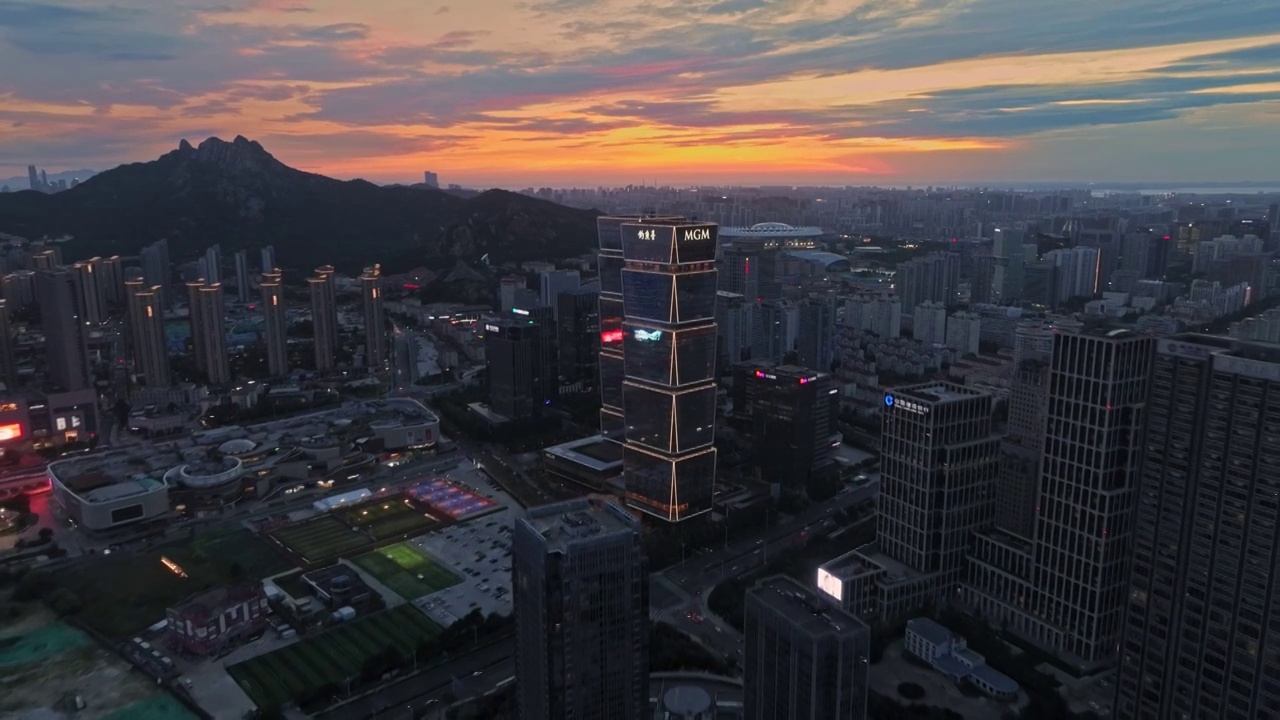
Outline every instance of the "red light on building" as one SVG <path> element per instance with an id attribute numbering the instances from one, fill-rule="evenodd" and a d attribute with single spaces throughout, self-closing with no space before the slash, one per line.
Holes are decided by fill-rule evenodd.
<path id="1" fill-rule="evenodd" d="M 0 442 L 21 438 L 23 434 L 21 423 L 9 423 L 7 424 L 0 424 Z"/>
<path id="2" fill-rule="evenodd" d="M 622 330 L 601 331 L 601 343 L 615 343 L 623 341 L 624 334 Z"/>
<path id="3" fill-rule="evenodd" d="M 412 283 L 404 283 L 402 287 L 406 290 L 416 290 L 420 289 L 420 285 Z"/>
<path id="4" fill-rule="evenodd" d="M 252 304 L 251 304 L 247 306 L 249 310 L 254 310 L 256 306 Z"/>
<path id="5" fill-rule="evenodd" d="M 760 370 L 758 370 L 754 373 L 757 378 L 763 378 L 765 377 L 765 373 Z"/>
<path id="6" fill-rule="evenodd" d="M 955 243 L 957 242 L 957 238 L 953 237 L 951 240 L 951 243 Z"/>
<path id="7" fill-rule="evenodd" d="M 1171 236 L 1167 235 L 1162 238 L 1166 241 L 1167 241 L 1171 240 Z"/>

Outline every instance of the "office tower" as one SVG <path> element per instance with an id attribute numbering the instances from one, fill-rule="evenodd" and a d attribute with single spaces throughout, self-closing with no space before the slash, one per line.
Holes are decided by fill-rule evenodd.
<path id="1" fill-rule="evenodd" d="M 1026 302 L 1043 307 L 1055 307 L 1058 303 L 1058 268 L 1052 259 L 1027 261 L 1024 268 L 1024 285 L 1023 298 Z"/>
<path id="2" fill-rule="evenodd" d="M 998 470 L 1000 439 L 993 432 L 991 395 L 951 383 L 929 383 L 893 389 L 884 399 L 879 508 L 877 539 L 872 549 L 860 551 L 874 566 L 898 568 L 879 581 L 877 606 L 884 617 L 894 618 L 948 598 L 963 580 L 967 555 L 974 542 L 974 532 L 988 528 L 994 515 L 994 487 Z"/>
<path id="3" fill-rule="evenodd" d="M 753 314 L 754 304 L 740 294 L 724 291 L 717 291 L 716 320 L 718 340 L 717 347 L 717 376 L 725 375 L 734 364 L 750 359 L 752 352 Z"/>
<path id="4" fill-rule="evenodd" d="M 159 286 L 147 287 L 142 279 L 129 279 L 125 284 L 128 299 L 127 310 L 132 340 L 131 347 L 136 370 L 142 374 L 146 387 L 167 387 L 170 383 L 170 374 L 164 328 L 162 296 Z"/>
<path id="5" fill-rule="evenodd" d="M 969 356 L 978 355 L 980 351 L 981 329 L 981 316 L 975 313 L 962 311 L 952 314 L 947 320 L 947 326 L 945 340 L 946 346 L 957 351 L 963 356 Z"/>
<path id="6" fill-rule="evenodd" d="M 903 308 L 913 310 L 922 303 L 931 301 L 950 306 L 956 304 L 960 274 L 960 257 L 958 253 L 942 252 L 935 252 L 923 257 L 899 264 L 896 280 L 896 290 L 901 299 Z"/>
<path id="7" fill-rule="evenodd" d="M 539 281 L 540 290 L 539 299 L 540 306 L 553 308 L 553 317 L 558 320 L 558 298 L 561 293 L 577 291 L 581 286 L 581 281 L 579 272 L 575 270 L 552 270 L 540 274 Z"/>
<path id="8" fill-rule="evenodd" d="M 714 441 L 716 325 L 714 321 L 717 273 L 714 263 L 717 226 L 709 223 L 649 220 L 622 224 L 622 246 L 625 265 L 622 271 L 624 367 L 623 400 L 625 427 L 624 480 L 629 503 L 639 510 L 675 523 L 711 510 L 716 460 Z"/>
<path id="9" fill-rule="evenodd" d="M 719 289 L 740 294 L 757 302 L 783 299 L 782 284 L 778 269 L 782 253 L 789 250 L 810 250 L 815 248 L 824 231 L 815 227 L 795 227 L 781 223 L 757 223 L 749 227 L 721 227 L 718 236 L 718 266 L 722 273 Z"/>
<path id="10" fill-rule="evenodd" d="M 282 272 L 278 269 L 272 269 L 262 274 L 260 285 L 262 296 L 264 322 L 263 329 L 263 339 L 266 346 L 269 374 L 273 377 L 280 377 L 288 374 L 287 319 L 282 282 Z"/>
<path id="11" fill-rule="evenodd" d="M 995 527 L 1027 539 L 1033 536 L 1045 433 L 1049 359 L 1051 355 L 1052 339 L 1050 334 L 1050 350 L 1041 354 L 1028 353 L 1015 363 L 1008 401 L 1008 433 L 1002 441 L 1000 466 L 996 489 Z"/>
<path id="12" fill-rule="evenodd" d="M 929 301 L 921 304 L 915 308 L 912 317 L 912 338 L 925 345 L 944 344 L 946 340 L 947 318 L 947 306 L 943 303 Z"/>
<path id="13" fill-rule="evenodd" d="M 335 351 L 338 341 L 338 325 L 333 266 L 326 265 L 316 269 L 314 276 L 308 279 L 313 327 L 313 334 L 315 353 L 315 366 L 317 371 L 331 370 L 335 364 Z"/>
<path id="14" fill-rule="evenodd" d="M 598 368 L 598 355 L 601 343 L 599 316 L 599 293 L 594 289 L 581 288 L 577 291 L 561 293 L 557 299 L 557 345 L 559 375 L 570 381 L 588 382 L 594 389 Z"/>
<path id="15" fill-rule="evenodd" d="M 381 280 L 380 265 L 365 268 L 359 279 L 361 288 L 364 317 L 366 345 L 366 366 L 373 369 L 382 369 L 386 362 L 387 348 L 386 330 L 380 286 Z"/>
<path id="16" fill-rule="evenodd" d="M 760 581 L 746 593 L 744 613 L 744 648 L 743 705 L 745 720 L 862 720 L 866 717 L 867 681 L 870 653 L 870 627 L 853 615 L 825 601 L 816 592 L 788 577 L 776 576 Z"/>
<path id="17" fill-rule="evenodd" d="M 542 331 L 533 321 L 511 317 L 485 320 L 485 336 L 484 334 L 489 394 L 489 405 L 493 412 L 510 420 L 523 420 L 541 413 L 546 401 L 542 379 L 545 369 L 540 367 Z"/>
<path id="18" fill-rule="evenodd" d="M 124 285 L 125 276 L 122 258 L 117 255 L 104 259 L 99 266 L 101 275 L 99 280 L 105 299 L 109 304 L 120 306 L 125 304 Z"/>
<path id="19" fill-rule="evenodd" d="M 528 293 L 525 279 L 517 275 L 512 275 L 501 278 L 499 288 L 499 299 L 498 308 L 500 314 L 509 314 L 515 307 L 527 307 L 521 300 L 521 296 Z"/>
<path id="20" fill-rule="evenodd" d="M 1002 304 L 1016 303 L 1021 299 L 1024 283 L 1024 232 L 1018 229 L 1005 227 L 994 229 L 992 247 L 993 263 L 991 292 L 993 301 Z"/>
<path id="21" fill-rule="evenodd" d="M 1167 718 L 1261 718 L 1280 712 L 1280 637 L 1274 629 L 1280 614 L 1280 574 L 1275 559 L 1280 540 L 1280 448 L 1272 420 L 1280 414 L 1280 353 L 1275 346 L 1236 342 L 1220 337 L 1185 335 L 1157 340 L 1136 491 L 1137 509 L 1133 532 L 1133 559 L 1122 600 L 1126 607 L 1118 673 L 1115 716 L 1121 720 L 1163 720 Z"/>
<path id="22" fill-rule="evenodd" d="M 76 298 L 81 321 L 89 325 L 98 325 L 106 320 L 105 295 L 102 288 L 100 275 L 97 271 L 101 264 L 101 258 L 96 257 L 89 260 L 76 262 L 70 268 L 72 276 L 77 286 Z"/>
<path id="23" fill-rule="evenodd" d="M 204 256 L 204 277 L 212 284 L 221 284 L 221 261 L 220 246 L 216 244 L 206 249 Z"/>
<path id="24" fill-rule="evenodd" d="M 843 440 L 837 429 L 839 410 L 839 383 L 829 374 L 802 367 L 748 362 L 734 366 L 733 403 L 734 415 L 747 422 L 747 433 L 756 452 L 754 463 L 766 483 L 781 483 L 802 491 L 811 477 L 834 469 L 836 451 Z"/>
<path id="25" fill-rule="evenodd" d="M 44 190 L 37 169 L 34 165 L 28 165 L 28 174 L 29 188 L 34 191 L 41 192 Z"/>
<path id="26" fill-rule="evenodd" d="M 766 283 L 766 291 L 762 292 L 760 285 L 764 264 L 761 260 L 759 252 L 750 248 L 729 246 L 721 248 L 721 254 L 717 264 L 721 270 L 720 289 L 726 292 L 737 294 L 756 302 L 763 301 L 765 292 L 770 294 L 769 300 L 781 299 L 780 288 L 773 289 L 777 281 Z"/>
<path id="27" fill-rule="evenodd" d="M 196 367 L 206 375 L 210 384 L 224 384 L 230 381 L 230 371 L 226 345 L 226 335 L 224 319 L 225 311 L 223 289 L 220 283 L 211 283 L 202 278 L 187 284 L 194 357 Z"/>
<path id="28" fill-rule="evenodd" d="M 36 299 L 36 291 L 35 272 L 27 270 L 20 270 L 4 276 L 3 281 L 3 295 L 11 311 L 24 308 L 35 303 Z"/>
<path id="29" fill-rule="evenodd" d="M 163 239 L 143 248 L 140 254 L 140 261 L 142 266 L 144 278 L 148 287 L 155 286 L 160 286 L 166 307 L 170 306 L 172 298 L 170 286 L 171 280 L 171 266 L 167 239 Z"/>
<path id="30" fill-rule="evenodd" d="M 35 270 L 49 270 L 60 266 L 57 255 L 53 249 L 45 249 L 32 254 L 31 258 L 32 266 Z"/>
<path id="31" fill-rule="evenodd" d="M 76 282 L 71 272 L 64 267 L 36 272 L 36 293 L 41 312 L 41 324 L 45 339 L 45 356 L 48 381 L 66 391 L 82 390 L 91 387 L 90 367 L 86 328 L 79 315 Z"/>
<path id="32" fill-rule="evenodd" d="M 973 258 L 973 265 L 971 269 L 969 299 L 969 304 L 990 303 L 996 299 L 995 287 L 997 270 L 995 265 L 996 259 L 990 256 L 978 256 Z"/>
<path id="33" fill-rule="evenodd" d="M 274 247 L 270 245 L 260 248 L 260 268 L 264 273 L 270 271 L 277 269 Z"/>
<path id="34" fill-rule="evenodd" d="M 512 586 L 516 625 L 515 669 L 517 716 L 523 720 L 560 720 L 564 718 L 607 718 L 617 720 L 639 720 L 653 716 L 649 710 L 648 635 L 649 631 L 648 576 L 638 520 L 607 499 L 581 498 L 561 503 L 533 508 L 516 521 L 512 543 Z"/>
<path id="35" fill-rule="evenodd" d="M 624 351 L 623 342 L 623 290 L 622 271 L 624 266 L 622 224 L 628 222 L 644 222 L 645 216 L 604 216 L 596 219 L 599 246 L 598 263 L 600 286 L 599 312 L 601 345 L 599 375 L 601 399 L 600 423 L 602 435 L 621 443 L 624 435 L 623 406 Z M 653 217 L 654 221 L 680 219 Z M 510 312 L 505 306 L 506 301 L 504 294 L 504 312 Z"/>
<path id="36" fill-rule="evenodd" d="M 1044 261 L 1050 261 L 1057 267 L 1057 280 L 1056 295 L 1054 299 L 1055 305 L 1059 305 L 1074 297 L 1092 298 L 1098 291 L 1101 255 L 1098 249 L 1086 247 L 1055 250 L 1045 253 Z"/>
<path id="37" fill-rule="evenodd" d="M 242 304 L 248 304 L 250 297 L 250 290 L 249 269 L 246 250 L 241 250 L 234 253 L 234 258 L 237 287 L 237 301 Z"/>
<path id="38" fill-rule="evenodd" d="M 424 184 L 429 187 L 435 189 L 439 188 L 438 174 L 430 171 L 424 171 Z"/>
<path id="39" fill-rule="evenodd" d="M 825 372 L 830 370 L 834 359 L 835 313 L 834 300 L 825 298 L 811 298 L 801 302 L 798 308 L 798 328 L 796 342 L 797 364 L 803 367 Z"/>
<path id="40" fill-rule="evenodd" d="M 14 339 L 6 300 L 0 299 L 0 381 L 4 382 L 6 390 L 12 391 L 17 383 L 17 373 L 16 360 L 14 354 Z"/>
<path id="41" fill-rule="evenodd" d="M 543 406 L 551 405 L 559 396 L 559 380 L 557 351 L 558 327 L 554 317 L 554 308 L 545 306 L 537 306 L 528 309 L 516 308 L 512 309 L 512 317 L 517 321 L 532 326 L 534 345 L 533 381 L 535 402 Z"/>

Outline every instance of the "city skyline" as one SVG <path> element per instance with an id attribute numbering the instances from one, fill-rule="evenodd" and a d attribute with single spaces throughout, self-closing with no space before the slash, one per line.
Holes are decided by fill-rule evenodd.
<path id="1" fill-rule="evenodd" d="M 241 134 L 259 141 L 283 161 L 309 171 L 381 182 L 414 182 L 432 170 L 445 182 L 476 186 L 667 184 L 872 184 L 1076 181 L 1123 182 L 1184 177 L 1191 181 L 1270 181 L 1280 153 L 1265 131 L 1280 115 L 1280 17 L 1262 0 L 1222 4 L 1139 1 L 1116 7 L 1098 0 L 1045 7 L 1027 24 L 1008 0 L 902 2 L 887 6 L 854 2 L 728 0 L 637 6 L 612 0 L 545 0 L 510 7 L 495 0 L 422 6 L 399 1 L 354 7 L 334 1 L 237 0 L 217 6 L 128 0 L 110 7 L 88 9 L 55 2 L 13 2 L 0 9 L 0 66 L 24 69 L 0 83 L 0 177 L 19 176 L 33 162 L 57 171 L 150 159 L 187 139 Z"/>

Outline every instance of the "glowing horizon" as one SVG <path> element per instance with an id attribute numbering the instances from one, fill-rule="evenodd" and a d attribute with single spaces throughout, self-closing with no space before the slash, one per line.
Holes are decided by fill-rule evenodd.
<path id="1" fill-rule="evenodd" d="M 22 69 L 0 80 L 0 177 L 22 176 L 30 163 L 54 172 L 149 160 L 187 141 L 247 136 L 293 167 L 336 177 L 412 183 L 430 169 L 445 183 L 490 187 L 623 185 L 644 179 L 666 184 L 920 184 L 928 182 L 1163 181 L 1271 181 L 1280 179 L 1280 149 L 1272 130 L 1280 116 L 1280 16 L 1266 0 L 1235 0 L 1231 3 L 1084 0 L 1039 8 L 1031 21 L 1018 0 L 656 0 L 640 8 L 627 0 L 442 0 L 429 4 L 400 0 L 354 5 L 343 0 L 229 0 L 215 7 L 196 0 L 125 0 L 101 9 L 66 0 L 18 1 L 0 5 L 0 67 Z"/>

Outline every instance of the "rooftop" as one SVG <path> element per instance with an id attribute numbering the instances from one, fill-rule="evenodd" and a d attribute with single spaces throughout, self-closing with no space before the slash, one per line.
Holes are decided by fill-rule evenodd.
<path id="1" fill-rule="evenodd" d="M 893 389 L 893 394 L 927 402 L 942 403 L 974 398 L 983 396 L 983 393 L 964 386 L 946 382 L 936 382 Z"/>
<path id="2" fill-rule="evenodd" d="M 823 235 L 824 231 L 820 227 L 794 226 L 782 223 L 769 222 L 755 224 L 749 227 L 722 227 L 720 231 L 720 237 L 758 237 L 762 236 L 801 237 L 817 237 Z"/>
<path id="3" fill-rule="evenodd" d="M 640 523 L 625 510 L 608 499 L 589 497 L 529 509 L 523 521 L 544 538 L 549 549 L 562 551 L 569 545 L 580 540 L 621 534 L 634 535 L 640 532 Z"/>
<path id="4" fill-rule="evenodd" d="M 858 550 L 854 550 L 837 557 L 820 566 L 820 568 L 840 580 L 847 580 L 859 576 L 883 570 L 883 567 L 871 561 Z"/>
<path id="5" fill-rule="evenodd" d="M 786 576 L 775 576 L 760 581 L 748 592 L 749 596 L 773 612 L 794 622 L 799 630 L 812 637 L 816 637 L 837 633 L 843 634 L 860 630 L 867 631 L 867 626 L 853 615 L 824 601 L 815 591 Z"/>

